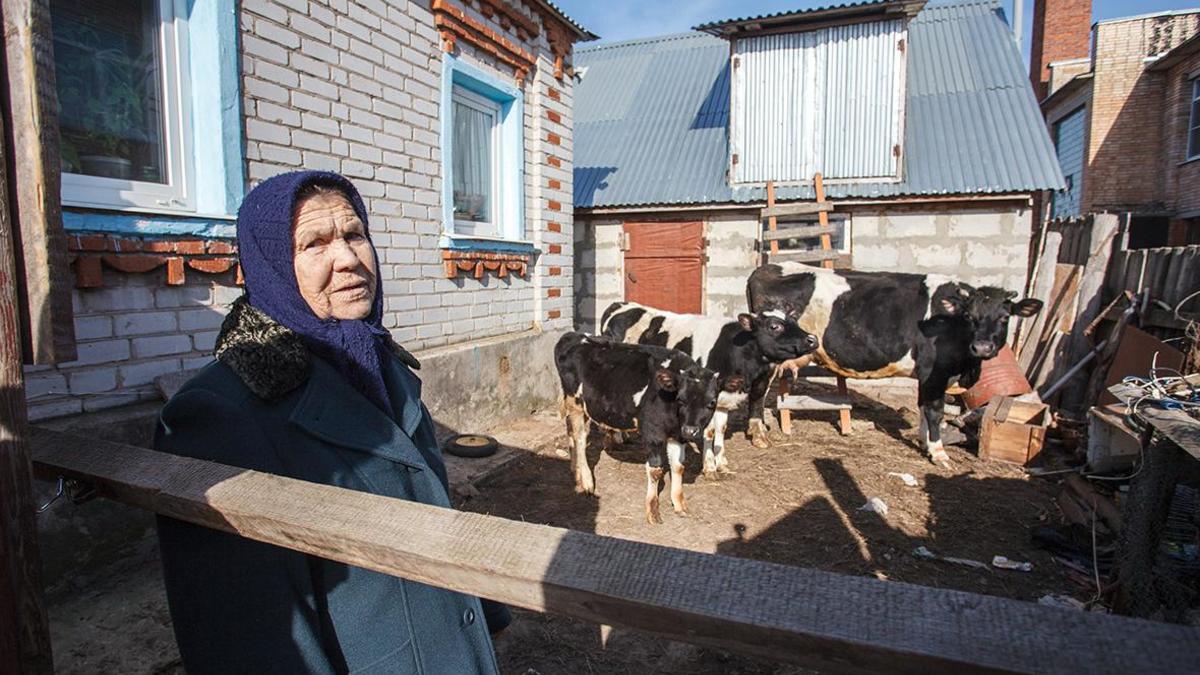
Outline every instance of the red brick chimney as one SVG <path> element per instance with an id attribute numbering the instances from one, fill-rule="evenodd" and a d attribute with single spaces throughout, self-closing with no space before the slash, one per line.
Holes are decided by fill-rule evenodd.
<path id="1" fill-rule="evenodd" d="M 1031 52 L 1030 77 L 1038 101 L 1046 97 L 1049 78 L 1049 64 L 1058 61 L 1088 57 L 1091 38 L 1091 20 L 1092 0 L 1034 0 Z"/>

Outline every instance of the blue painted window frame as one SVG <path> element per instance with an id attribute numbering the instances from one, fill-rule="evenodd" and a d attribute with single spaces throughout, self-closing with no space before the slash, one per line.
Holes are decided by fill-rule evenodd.
<path id="1" fill-rule="evenodd" d="M 532 243 L 528 241 L 524 218 L 524 95 L 521 90 L 451 54 L 443 54 L 441 105 L 442 212 L 443 232 L 440 243 L 443 248 L 501 251 L 524 251 L 533 249 Z M 499 237 L 470 236 L 456 234 L 453 212 L 453 184 L 452 167 L 453 129 L 452 100 L 454 86 L 461 87 L 500 105 L 500 206 Z"/>
<path id="2" fill-rule="evenodd" d="M 240 37 L 237 0 L 186 0 L 187 58 L 191 123 L 191 188 L 195 196 L 194 212 L 184 213 L 176 212 L 148 213 L 143 209 L 110 209 L 82 211 L 64 210 L 64 228 L 69 231 L 85 231 L 140 235 L 185 235 L 215 237 L 234 237 L 233 219 L 245 192 L 240 71 Z"/>

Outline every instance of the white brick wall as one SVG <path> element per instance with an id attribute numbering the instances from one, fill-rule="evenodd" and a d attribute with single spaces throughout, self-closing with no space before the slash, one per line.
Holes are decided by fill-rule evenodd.
<path id="1" fill-rule="evenodd" d="M 189 271 L 184 286 L 165 286 L 163 271 L 140 274 L 126 274 L 104 269 L 104 288 L 73 291 L 78 359 L 53 367 L 38 366 L 26 368 L 26 395 L 32 420 L 96 410 L 157 398 L 152 379 L 160 375 L 197 368 L 211 360 L 212 342 L 230 303 L 242 293 L 234 283 L 233 272 L 215 276 Z"/>
<path id="2" fill-rule="evenodd" d="M 537 65 L 525 82 L 525 234 L 541 251 L 527 277 L 445 278 L 440 248 L 442 197 L 440 118 L 442 48 L 428 5 L 394 0 L 244 0 L 240 3 L 241 55 L 246 171 L 251 185 L 277 173 L 302 168 L 336 170 L 351 178 L 365 199 L 379 256 L 385 306 L 384 325 L 409 349 L 418 350 L 529 330 L 537 326 L 547 330 L 569 329 L 573 322 L 573 275 L 571 78 L 556 80 L 545 31 L 528 43 L 468 6 L 468 14 L 537 56 Z M 214 276 L 188 271 L 186 286 L 164 286 L 162 273 L 122 274 L 105 269 L 105 288 L 75 292 L 78 362 L 27 369 L 30 412 L 34 419 L 103 408 L 155 397 L 154 376 L 195 368 L 207 362 L 226 306 L 241 293 L 230 274 Z M 512 69 L 460 39 L 458 57 L 505 81 L 514 82 Z M 552 122 L 546 111 L 556 112 L 561 121 Z M 562 139 L 556 146 L 548 140 L 551 133 Z"/>

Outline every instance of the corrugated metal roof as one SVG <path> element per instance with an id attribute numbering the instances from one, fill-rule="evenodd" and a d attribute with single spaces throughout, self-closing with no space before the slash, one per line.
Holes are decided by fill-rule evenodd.
<path id="1" fill-rule="evenodd" d="M 574 199 L 578 208 L 655 205 L 760 202 L 766 199 L 762 186 L 731 187 L 727 181 L 729 109 L 729 42 L 703 33 L 690 33 L 577 49 L 574 65 L 588 69 L 575 90 Z M 828 183 L 825 190 L 831 199 L 951 194 L 1018 193 L 1064 187 L 1063 179 L 1017 48 L 997 2 L 991 1 L 927 6 L 910 25 L 903 180 L 899 182 L 864 182 Z M 811 185 L 777 186 L 777 198 L 784 200 L 813 199 Z"/>
<path id="2" fill-rule="evenodd" d="M 794 20 L 810 20 L 817 15 L 822 19 L 831 16 L 860 14 L 867 16 L 870 12 L 903 10 L 907 6 L 924 4 L 919 0 L 863 0 L 858 2 L 852 2 L 777 12 L 710 22 L 695 26 L 693 30 L 711 33 L 717 35 L 728 29 L 742 28 L 746 25 L 767 22 L 777 24 Z"/>

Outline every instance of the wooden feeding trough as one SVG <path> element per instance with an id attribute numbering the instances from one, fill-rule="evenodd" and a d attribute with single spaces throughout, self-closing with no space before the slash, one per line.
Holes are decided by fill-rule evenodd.
<path id="1" fill-rule="evenodd" d="M 1041 450 L 1049 420 L 1049 409 L 1044 403 L 1023 401 L 1007 396 L 993 398 L 987 408 L 981 423 L 980 432 L 979 454 L 981 458 L 994 459 L 1025 465 L 1032 463 Z"/>

